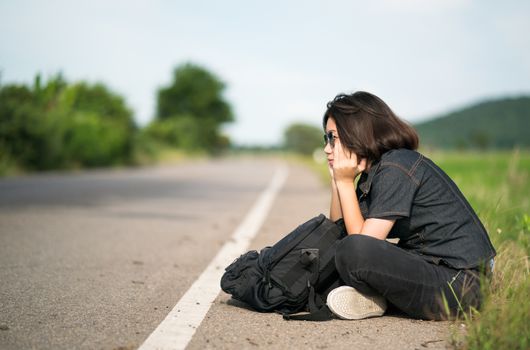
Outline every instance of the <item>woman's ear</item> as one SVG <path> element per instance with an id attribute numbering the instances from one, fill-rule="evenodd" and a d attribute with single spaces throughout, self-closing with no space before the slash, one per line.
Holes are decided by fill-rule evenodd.
<path id="1" fill-rule="evenodd" d="M 369 166 L 369 164 L 367 158 L 361 158 L 358 163 L 359 168 L 367 169 Z"/>

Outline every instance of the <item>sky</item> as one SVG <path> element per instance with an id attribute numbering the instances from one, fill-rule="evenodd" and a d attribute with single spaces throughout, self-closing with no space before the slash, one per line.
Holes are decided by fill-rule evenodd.
<path id="1" fill-rule="evenodd" d="M 486 99 L 530 94 L 530 0 L 389 0 L 265 1 L 93 0 L 89 1 L 71 0 L 0 0 L 0 83 L 32 83 L 37 72 L 47 79 L 60 71 L 68 81 L 102 82 L 124 98 L 133 111 L 138 125 L 146 125 L 155 115 L 157 89 L 170 84 L 174 67 L 189 62 L 201 65 L 219 77 L 227 85 L 223 95 L 233 107 L 236 122 L 224 128 L 234 143 L 242 145 L 272 145 L 281 142 L 285 128 L 295 121 L 319 126 L 327 102 L 337 94 L 365 90 L 378 95 L 401 117 L 412 123 L 427 119 Z"/>

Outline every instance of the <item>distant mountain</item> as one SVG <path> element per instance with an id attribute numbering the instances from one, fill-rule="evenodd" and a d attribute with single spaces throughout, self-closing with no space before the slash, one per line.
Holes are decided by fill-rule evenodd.
<path id="1" fill-rule="evenodd" d="M 517 146 L 523 148 L 530 148 L 530 96 L 524 97 L 508 98 L 487 101 L 414 125 L 420 136 L 420 145 L 423 146 L 450 149 L 508 149 Z"/>

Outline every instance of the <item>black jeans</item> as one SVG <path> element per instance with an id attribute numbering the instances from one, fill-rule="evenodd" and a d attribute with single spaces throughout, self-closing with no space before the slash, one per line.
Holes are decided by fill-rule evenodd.
<path id="1" fill-rule="evenodd" d="M 435 320 L 446 319 L 455 315 L 462 310 L 467 310 L 470 306 L 478 308 L 480 303 L 480 288 L 478 270 L 457 270 L 444 265 L 438 265 L 428 262 L 419 256 L 403 249 L 389 242 L 364 235 L 355 234 L 342 239 L 337 248 L 335 261 L 338 272 L 345 284 L 353 287 L 362 293 L 372 295 L 376 293 L 385 297 L 387 301 L 410 316 L 417 318 Z M 449 309 L 444 306 L 444 298 Z"/>

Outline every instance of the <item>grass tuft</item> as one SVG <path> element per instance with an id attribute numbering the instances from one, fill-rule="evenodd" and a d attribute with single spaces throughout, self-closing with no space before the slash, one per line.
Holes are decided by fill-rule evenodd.
<path id="1" fill-rule="evenodd" d="M 484 301 L 481 309 L 473 318 L 463 320 L 467 331 L 464 338 L 457 342 L 457 348 L 464 349 L 530 349 L 530 302 L 528 298 L 530 289 L 529 268 L 528 256 L 525 251 L 516 241 L 505 241 L 498 249 L 494 273 L 490 284 L 483 286 Z"/>

